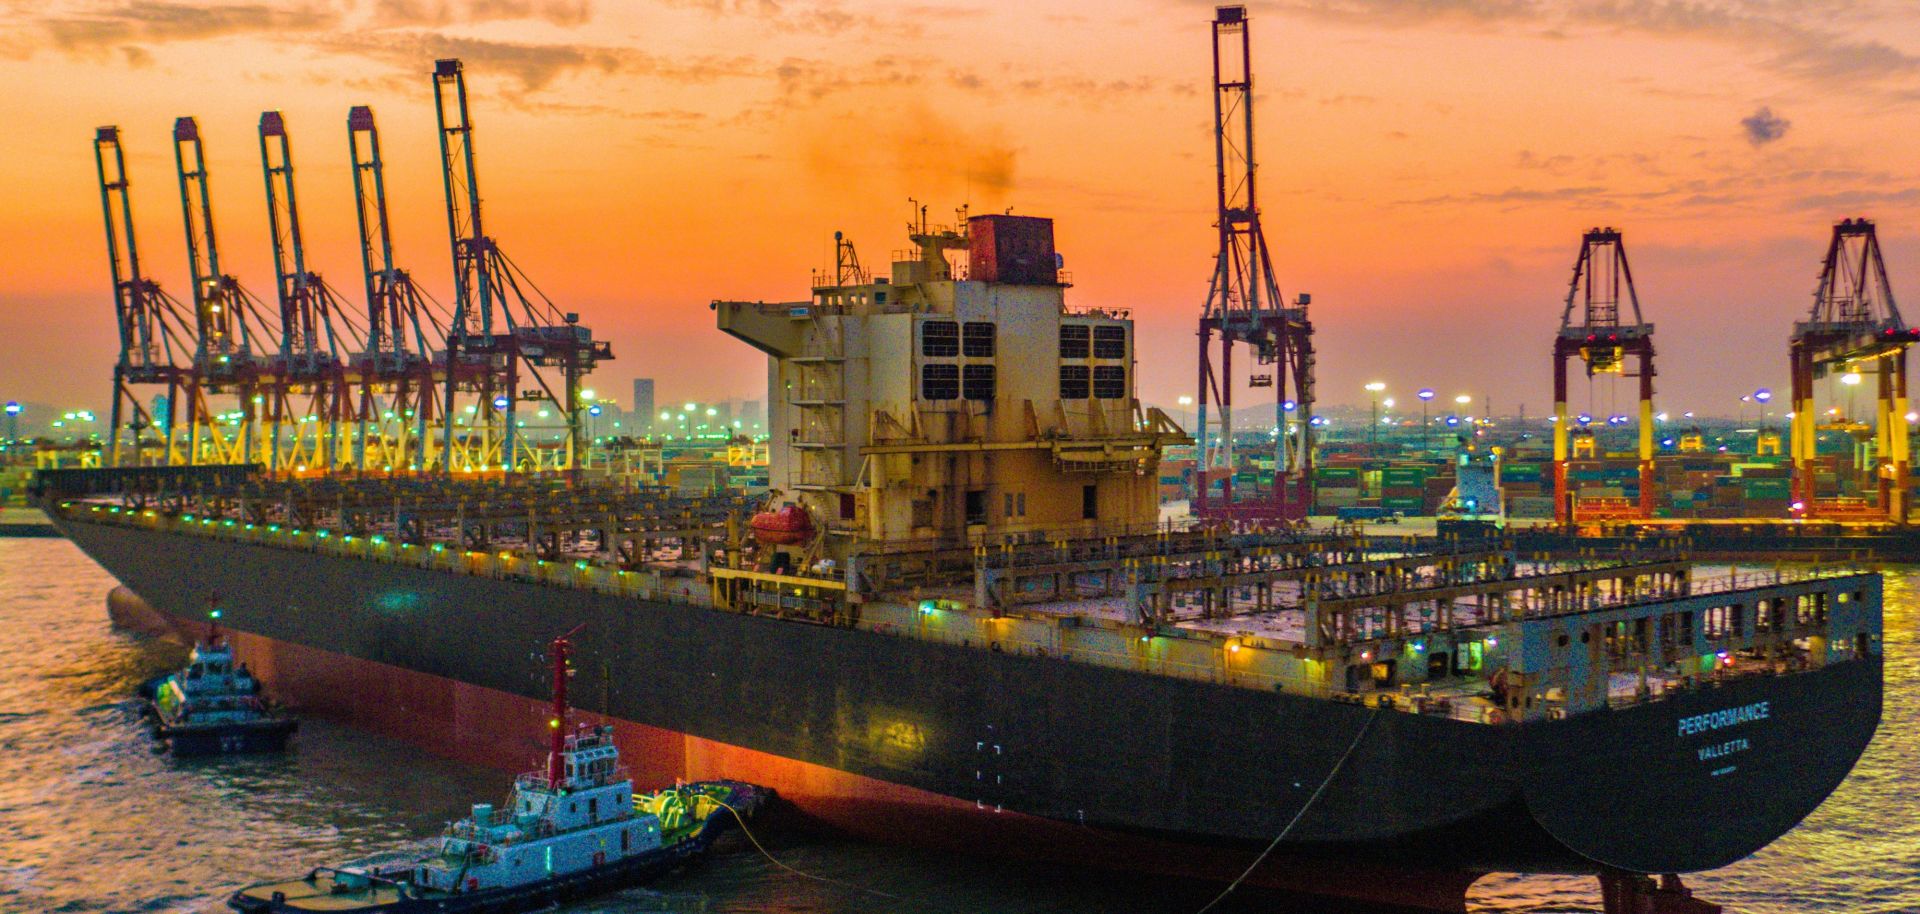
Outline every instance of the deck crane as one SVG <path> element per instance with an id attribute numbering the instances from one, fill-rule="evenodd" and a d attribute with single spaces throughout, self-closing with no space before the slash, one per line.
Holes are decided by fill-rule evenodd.
<path id="1" fill-rule="evenodd" d="M 277 111 L 265 111 L 259 119 L 259 140 L 276 275 L 280 325 L 280 349 L 272 372 L 276 380 L 268 403 L 270 435 L 269 470 L 277 472 L 287 466 L 303 467 L 311 463 L 330 470 L 339 467 L 341 422 L 354 419 L 340 334 L 356 332 L 344 314 L 339 315 L 343 325 L 336 327 L 337 297 L 318 274 L 307 269 L 296 191 L 290 141 L 283 116 Z M 282 460 L 282 424 L 291 415 L 293 422 L 291 449 Z M 292 398 L 303 393 L 312 397 L 304 414 L 296 413 Z"/>
<path id="2" fill-rule="evenodd" d="M 1314 358 L 1308 296 L 1302 294 L 1291 306 L 1282 299 L 1272 269 L 1256 202 L 1252 81 L 1248 24 L 1245 6 L 1219 6 L 1213 26 L 1214 134 L 1216 156 L 1218 252 L 1206 304 L 1198 327 L 1197 456 L 1194 512 L 1203 517 L 1242 520 L 1298 519 L 1311 508 L 1314 427 Z M 1235 344 L 1246 344 L 1258 365 L 1273 365 L 1273 374 L 1253 374 L 1249 386 L 1272 388 L 1274 395 L 1274 472 L 1271 492 L 1235 499 L 1233 481 L 1235 469 L 1233 391 L 1237 382 L 1232 362 Z M 1209 473 L 1216 470 L 1224 476 L 1217 501 L 1209 488 Z M 1216 334 L 1220 345 L 1217 371 L 1210 352 Z M 1218 429 L 1208 429 L 1209 407 L 1216 409 Z M 1290 381 L 1296 394 L 1288 398 Z"/>
<path id="3" fill-rule="evenodd" d="M 194 117 L 181 117 L 174 124 L 174 148 L 192 282 L 196 341 L 191 370 L 186 381 L 190 462 L 255 463 L 257 407 L 264 399 L 260 392 L 273 381 L 254 348 L 254 325 L 266 326 L 260 303 L 231 275 L 222 272 L 212 216 L 209 176 L 200 134 Z M 209 395 L 234 393 L 239 399 L 239 435 L 230 441 L 221 430 L 220 417 L 211 410 Z"/>
<path id="4" fill-rule="evenodd" d="M 358 105 L 349 110 L 348 125 L 361 256 L 367 307 L 366 346 L 355 367 L 361 380 L 361 400 L 358 407 L 359 424 L 354 463 L 363 470 L 375 466 L 426 470 L 430 467 L 428 429 L 439 415 L 451 423 L 451 413 L 438 408 L 433 340 L 444 339 L 444 329 L 435 320 L 426 297 L 406 271 L 396 268 L 389 224 L 379 136 L 371 107 Z M 382 421 L 378 435 L 370 438 L 369 421 L 391 416 L 392 422 Z M 370 440 L 379 444 L 378 462 L 371 462 L 366 450 Z M 389 396 L 383 408 L 378 394 Z"/>
<path id="5" fill-rule="evenodd" d="M 1790 340 L 1792 399 L 1790 446 L 1796 516 L 1906 523 L 1909 463 L 1907 351 L 1920 336 L 1920 329 L 1906 326 L 1892 293 L 1873 222 L 1860 217 L 1835 223 L 1808 319 L 1794 324 Z M 1877 378 L 1876 416 L 1872 431 L 1871 463 L 1876 493 L 1872 500 L 1822 497 L 1815 484 L 1815 459 L 1819 417 L 1814 402 L 1816 380 L 1836 372 L 1856 383 L 1868 373 Z"/>
<path id="6" fill-rule="evenodd" d="M 180 363 L 190 355 L 191 330 L 182 305 L 143 273 L 136 242 L 124 153 L 117 126 L 98 127 L 93 143 L 102 199 L 108 253 L 112 275 L 120 348 L 113 372 L 114 397 L 110 415 L 108 458 L 112 466 L 121 464 L 120 437 L 123 426 L 132 432 L 135 465 L 141 463 L 141 433 L 157 423 L 161 429 L 161 465 L 173 463 L 174 455 L 174 407 L 188 371 Z M 152 416 L 133 391 L 132 385 L 165 385 L 167 408 L 162 416 Z"/>
<path id="7" fill-rule="evenodd" d="M 573 312 L 561 312 L 519 271 L 484 230 L 463 67 L 459 59 L 436 60 L 433 77 L 456 291 L 454 311 L 448 335 L 448 370 L 444 401 L 451 410 L 460 376 L 470 369 L 493 368 L 480 386 L 481 402 L 468 435 L 481 434 L 483 460 L 473 461 L 474 448 L 467 446 L 467 459 L 473 467 L 496 465 L 511 473 L 524 466 L 518 448 L 525 446 L 535 468 L 540 466 L 538 450 L 517 441 L 521 365 L 544 393 L 529 391 L 525 399 L 553 401 L 566 419 L 566 450 L 556 465 L 573 471 L 584 452 L 579 381 L 597 362 L 613 358 L 608 342 L 594 340 Z M 456 467 L 453 422 L 445 429 L 446 470 L 451 473 Z M 561 391 L 556 391 L 538 369 L 557 366 L 562 376 Z M 500 426 L 498 464 L 484 458 L 492 456 L 491 427 Z"/>
<path id="8" fill-rule="evenodd" d="M 1556 520 L 1565 523 L 1581 519 L 1651 518 L 1655 499 L 1653 479 L 1655 445 L 1653 395 L 1656 372 L 1654 364 L 1653 324 L 1643 320 L 1621 233 L 1612 227 L 1591 229 L 1583 235 L 1553 349 L 1555 410 L 1554 429 L 1554 491 Z M 1638 378 L 1638 501 L 1594 499 L 1579 505 L 1569 487 L 1570 442 L 1576 434 L 1592 434 L 1584 429 L 1576 431 L 1568 409 L 1568 361 L 1577 358 L 1584 363 L 1588 378 L 1610 373 Z M 1631 322 L 1623 322 L 1622 302 L 1631 308 Z M 1627 359 L 1634 359 L 1634 372 L 1627 371 Z"/>

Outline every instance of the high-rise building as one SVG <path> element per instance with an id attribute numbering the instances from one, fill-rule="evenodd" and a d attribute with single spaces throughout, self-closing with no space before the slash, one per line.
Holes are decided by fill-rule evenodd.
<path id="1" fill-rule="evenodd" d="M 632 410 L 634 414 L 632 423 L 632 431 L 637 434 L 649 434 L 653 431 L 656 418 L 655 407 L 655 391 L 654 380 L 650 378 L 638 378 L 633 381 L 633 397 Z"/>

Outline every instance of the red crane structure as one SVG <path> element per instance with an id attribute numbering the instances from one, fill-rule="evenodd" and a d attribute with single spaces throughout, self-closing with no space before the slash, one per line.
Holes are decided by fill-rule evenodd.
<path id="1" fill-rule="evenodd" d="M 279 353 L 269 360 L 270 383 L 262 384 L 268 413 L 268 471 L 342 468 L 352 463 L 342 449 L 343 427 L 354 427 L 357 418 L 343 354 L 343 334 L 356 342 L 365 334 L 352 324 L 350 312 L 343 310 L 338 295 L 307 265 L 296 192 L 290 141 L 281 112 L 266 111 L 259 120 L 259 140 L 275 268 L 280 330 Z"/>
<path id="2" fill-rule="evenodd" d="M 1553 348 L 1555 417 L 1554 422 L 1554 482 L 1555 518 L 1561 524 L 1582 519 L 1651 518 L 1656 495 L 1653 482 L 1655 443 L 1653 325 L 1643 319 L 1620 231 L 1610 227 L 1592 229 L 1584 234 Z M 1639 495 L 1635 502 L 1622 499 L 1578 499 L 1569 487 L 1570 442 L 1575 435 L 1592 435 L 1584 426 L 1576 431 L 1568 409 L 1567 363 L 1576 357 L 1584 363 L 1589 380 L 1604 373 L 1638 378 L 1638 429 Z M 1631 309 L 1631 322 L 1623 321 L 1622 303 Z M 1635 362 L 1632 372 L 1626 367 L 1630 357 Z"/>
<path id="3" fill-rule="evenodd" d="M 610 344 L 595 340 L 574 312 L 562 312 L 535 287 L 484 231 L 466 88 L 460 59 L 436 60 L 433 77 L 456 293 L 447 339 L 448 358 L 443 403 L 453 416 L 457 395 L 466 387 L 479 395 L 473 420 L 458 437 L 451 422 L 444 429 L 444 469 L 574 469 L 585 453 L 579 380 L 601 360 L 612 359 Z M 549 460 L 519 433 L 518 404 L 522 400 L 551 401 L 566 419 L 565 451 Z M 541 370 L 556 367 L 560 374 L 559 391 Z M 539 389 L 522 392 L 520 384 L 530 378 Z"/>
<path id="4" fill-rule="evenodd" d="M 266 401 L 262 385 L 272 380 L 254 345 L 255 327 L 267 327 L 260 301 L 247 292 L 234 276 L 222 272 L 212 215 L 209 176 L 199 130 L 193 117 L 183 117 L 175 120 L 174 144 L 193 294 L 195 349 L 184 387 L 189 434 L 188 463 L 257 463 L 259 406 Z M 212 409 L 211 395 L 230 394 L 238 398 L 237 422 L 226 422 Z M 231 436 L 222 425 L 238 425 Z"/>
<path id="5" fill-rule="evenodd" d="M 348 125 L 360 250 L 366 297 L 366 337 L 364 349 L 352 363 L 361 384 L 354 464 L 364 471 L 377 468 L 385 472 L 427 470 L 437 465 L 430 430 L 439 422 L 455 419 L 440 403 L 439 387 L 445 380 L 445 322 L 438 319 L 430 298 L 414 283 L 409 272 L 396 267 L 390 230 L 378 130 L 371 107 L 358 106 L 349 110 Z"/>
<path id="6" fill-rule="evenodd" d="M 1273 273 L 1257 206 L 1250 37 L 1245 6 L 1219 6 L 1213 25 L 1214 137 L 1216 154 L 1218 254 L 1205 308 L 1198 324 L 1197 462 L 1194 513 L 1203 518 L 1255 521 L 1303 518 L 1312 504 L 1314 361 L 1306 294 L 1289 307 L 1283 302 Z M 1233 353 L 1242 343 L 1250 350 L 1253 366 L 1272 366 L 1272 374 L 1250 374 L 1250 387 L 1271 387 L 1274 395 L 1274 472 L 1271 490 L 1235 496 L 1233 475 L 1236 468 L 1233 393 L 1239 377 L 1234 374 Z M 1223 479 L 1218 497 L 1211 491 L 1209 477 L 1217 471 Z M 1218 340 L 1218 364 L 1212 350 Z"/>
<path id="7" fill-rule="evenodd" d="M 1900 314 L 1888 280 L 1873 221 L 1862 218 L 1843 220 L 1834 226 L 1808 319 L 1794 324 L 1790 340 L 1792 400 L 1790 448 L 1793 465 L 1794 513 L 1800 517 L 1907 522 L 1909 460 L 1907 350 L 1920 335 L 1920 328 L 1908 328 Z M 1826 497 L 1815 485 L 1815 462 L 1819 417 L 1815 402 L 1815 382 L 1834 372 L 1856 384 L 1869 373 L 1878 380 L 1870 462 L 1875 482 L 1872 500 Z M 1847 425 L 1859 424 L 1850 415 Z"/>
<path id="8" fill-rule="evenodd" d="M 173 417 L 180 393 L 189 373 L 184 364 L 192 354 L 194 331 L 183 306 L 143 272 L 136 240 L 124 154 L 117 126 L 98 127 L 94 144 L 103 208 L 120 346 L 113 372 L 114 397 L 111 409 L 107 458 L 110 465 L 122 465 L 121 429 L 130 430 L 135 464 L 144 463 L 143 431 L 157 425 L 160 429 L 158 464 L 166 465 L 176 461 Z M 156 417 L 135 392 L 134 385 L 165 385 L 167 409 Z"/>

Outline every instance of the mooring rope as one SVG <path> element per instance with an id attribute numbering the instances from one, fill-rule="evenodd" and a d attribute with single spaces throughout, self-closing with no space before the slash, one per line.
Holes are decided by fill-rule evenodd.
<path id="1" fill-rule="evenodd" d="M 793 874 L 804 878 L 853 890 L 894 901 L 906 900 L 899 896 L 861 885 L 802 871 L 780 860 L 770 853 L 758 840 L 751 831 L 741 813 L 723 801 L 715 799 L 713 801 L 733 814 L 742 831 L 757 850 L 773 864 Z"/>
<path id="2" fill-rule="evenodd" d="M 1281 843 L 1324 792 L 1354 753 L 1380 713 L 1379 709 L 1375 708 L 1359 730 L 1347 749 L 1313 793 L 1273 840 L 1238 877 L 1233 880 L 1219 895 L 1195 913 L 1206 914 L 1231 894 Z"/>

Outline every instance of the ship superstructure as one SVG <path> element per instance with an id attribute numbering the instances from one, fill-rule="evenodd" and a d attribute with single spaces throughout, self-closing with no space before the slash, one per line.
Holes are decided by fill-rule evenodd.
<path id="1" fill-rule="evenodd" d="M 770 483 L 806 511 L 826 533 L 819 552 L 839 562 L 880 543 L 891 549 L 995 541 L 1027 534 L 1147 532 L 1157 523 L 1157 467 L 1162 446 L 1188 439 L 1165 415 L 1134 397 L 1134 326 L 1125 308 L 1069 308 L 1049 218 L 986 214 L 967 219 L 960 229 L 917 224 L 911 228 L 912 256 L 892 263 L 890 277 L 839 271 L 801 302 L 714 302 L 719 328 L 769 354 Z"/>

